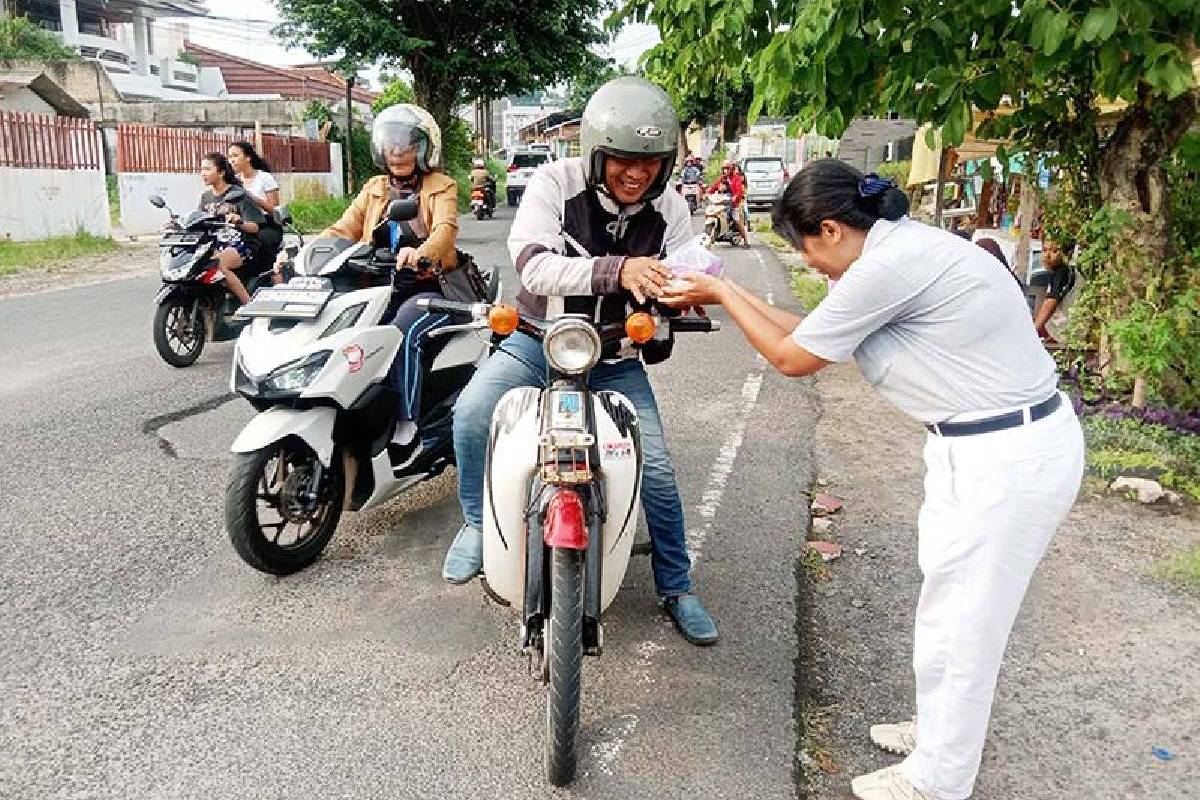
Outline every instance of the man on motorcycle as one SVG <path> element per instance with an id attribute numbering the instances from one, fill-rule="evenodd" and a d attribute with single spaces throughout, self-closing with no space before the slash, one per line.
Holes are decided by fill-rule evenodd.
<path id="1" fill-rule="evenodd" d="M 442 148 L 440 128 L 426 109 L 403 103 L 386 108 L 373 120 L 371 145 L 374 162 L 387 173 L 370 179 L 339 220 L 319 236 L 370 242 L 391 201 L 418 195 L 419 215 L 410 224 L 423 243 L 418 248 L 404 247 L 397 251 L 396 290 L 403 299 L 391 322 L 404 332 L 402 347 L 391 369 L 391 382 L 401 399 L 393 444 L 415 453 L 422 373 L 422 352 L 425 335 L 447 322 L 447 316 L 425 313 L 418 300 L 443 297 L 437 276 L 419 265 L 423 258 L 444 270 L 457 267 L 456 237 L 458 228 L 456 182 L 442 172 Z M 398 224 L 389 223 L 394 250 Z"/>
<path id="2" fill-rule="evenodd" d="M 511 230 L 508 246 L 523 286 L 516 302 L 524 315 L 545 319 L 563 313 L 581 313 L 605 322 L 624 321 L 631 299 L 641 303 L 659 296 L 672 275 L 659 259 L 692 239 L 689 210 L 679 194 L 666 191 L 677 149 L 678 119 L 667 95 L 640 77 L 621 77 L 602 86 L 586 106 L 581 125 L 581 158 L 565 159 L 543 166 L 531 179 Z M 638 409 L 644 460 L 641 496 L 652 543 L 652 567 L 658 594 L 682 635 L 695 645 L 715 643 L 718 629 L 692 589 L 682 505 L 654 394 L 636 350 L 606 352 L 591 374 L 591 388 L 618 390 Z M 464 522 L 446 557 L 443 575 L 452 584 L 468 583 L 481 569 L 484 474 L 491 416 L 501 397 L 511 388 L 542 385 L 546 371 L 542 347 L 534 338 L 517 332 L 483 365 L 459 397 L 454 413 L 454 435 Z"/>
<path id="3" fill-rule="evenodd" d="M 700 182 L 703 176 L 703 167 L 699 158 L 695 156 L 689 156 L 685 165 L 681 173 L 681 179 L 683 183 L 696 183 Z"/>
<path id="4" fill-rule="evenodd" d="M 745 198 L 745 182 L 732 161 L 724 161 L 721 170 L 721 175 L 708 190 L 710 193 L 727 191 L 731 198 L 728 210 L 730 223 L 736 226 L 742 235 L 743 247 L 750 248 L 748 232 L 741 211 Z"/>
<path id="5" fill-rule="evenodd" d="M 472 162 L 472 168 L 470 175 L 472 189 L 483 188 L 485 195 L 485 202 L 488 209 L 492 210 L 495 206 L 495 181 L 486 168 L 486 161 L 481 157 L 475 157 Z"/>

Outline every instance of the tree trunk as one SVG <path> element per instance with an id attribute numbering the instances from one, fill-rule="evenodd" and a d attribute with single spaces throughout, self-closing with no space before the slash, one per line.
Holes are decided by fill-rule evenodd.
<path id="1" fill-rule="evenodd" d="M 1121 237 L 1117 261 L 1127 269 L 1122 288 L 1109 311 L 1109 319 L 1120 319 L 1138 297 L 1142 297 L 1155 272 L 1162 270 L 1171 253 L 1171 222 L 1169 188 L 1162 161 L 1174 148 L 1195 119 L 1200 105 L 1200 89 L 1195 89 L 1168 102 L 1152 97 L 1148 86 L 1143 84 L 1139 89 L 1137 101 L 1125 112 L 1102 154 L 1099 167 L 1099 180 L 1102 202 L 1127 213 L 1133 222 L 1128 235 Z M 1135 391 L 1134 403 L 1145 403 L 1145 381 L 1138 375 L 1141 391 Z M 1119 351 L 1115 360 L 1119 364 L 1121 360 Z"/>
<path id="2" fill-rule="evenodd" d="M 444 138 L 453 119 L 454 111 L 459 99 L 459 90 L 457 85 L 444 79 L 420 62 L 414 62 L 410 67 L 413 77 L 413 87 L 416 103 L 429 112 L 441 129 Z"/>

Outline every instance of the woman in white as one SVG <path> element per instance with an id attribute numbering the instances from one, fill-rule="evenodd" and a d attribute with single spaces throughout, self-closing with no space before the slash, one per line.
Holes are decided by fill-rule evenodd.
<path id="1" fill-rule="evenodd" d="M 267 223 L 263 225 L 257 237 L 260 245 L 260 250 L 255 263 L 263 270 L 274 261 L 283 239 L 283 230 L 274 220 L 273 212 L 280 204 L 280 188 L 267 163 L 249 141 L 238 141 L 229 146 L 227 156 L 241 185 L 246 191 L 250 199 L 262 210 Z M 280 281 L 280 272 L 277 264 L 275 282 Z"/>
<path id="2" fill-rule="evenodd" d="M 996 267 L 990 254 L 955 235 L 906 218 L 908 201 L 893 182 L 862 174 L 838 160 L 824 159 L 809 164 L 793 179 L 773 212 L 773 225 L 817 270 L 838 281 L 825 300 L 803 319 L 763 302 L 733 282 L 700 275 L 675 282 L 663 299 L 679 307 L 721 303 L 755 348 L 786 376 L 803 376 L 854 357 L 867 380 L 890 402 L 925 425 L 925 499 L 919 514 L 918 561 L 924 577 L 915 622 L 916 721 L 875 725 L 869 733 L 877 745 L 909 756 L 900 764 L 854 779 L 851 790 L 861 800 L 965 800 L 974 789 L 1003 651 L 1029 581 L 1052 536 L 1074 502 L 1082 476 L 1085 444 L 1070 402 L 1058 391 L 1055 364 L 1038 341 L 1020 287 Z"/>

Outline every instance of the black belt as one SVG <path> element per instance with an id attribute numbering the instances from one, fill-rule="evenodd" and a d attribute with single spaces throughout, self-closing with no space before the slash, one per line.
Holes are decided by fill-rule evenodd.
<path id="1" fill-rule="evenodd" d="M 965 436 L 993 432 L 1013 428 L 1036 421 L 1048 416 L 1058 410 L 1061 404 L 1061 396 L 1057 392 L 1049 398 L 1035 405 L 1018 410 L 977 420 L 962 422 L 947 422 L 924 425 L 929 432 L 941 436 Z"/>

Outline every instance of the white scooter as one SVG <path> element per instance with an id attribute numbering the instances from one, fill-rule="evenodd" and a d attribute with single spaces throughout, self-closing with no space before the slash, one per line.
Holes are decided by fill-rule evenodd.
<path id="1" fill-rule="evenodd" d="M 549 782 L 561 787 L 575 778 L 583 655 L 601 655 L 603 644 L 602 613 L 616 597 L 627 567 L 636 530 L 643 458 L 637 414 L 631 401 L 615 391 L 590 391 L 587 379 L 607 343 L 627 338 L 638 345 L 682 331 L 719 331 L 719 321 L 696 317 L 660 318 L 645 312 L 634 313 L 623 323 L 600 325 L 583 316 L 568 315 L 548 322 L 520 317 L 512 307 L 458 304 L 435 300 L 427 303 L 428 310 L 486 320 L 494 332 L 503 336 L 520 330 L 542 341 L 548 369 L 545 388 L 517 388 L 504 395 L 493 413 L 485 477 L 483 537 L 483 589 L 496 602 L 521 609 L 521 643 L 548 689 L 544 760 Z"/>
<path id="2" fill-rule="evenodd" d="M 392 284 L 396 260 L 392 249 L 346 240 L 315 240 L 294 255 L 297 275 L 285 284 L 260 289 L 238 315 L 251 320 L 236 343 L 231 386 L 259 411 L 233 442 L 234 464 L 225 499 L 226 524 L 235 550 L 251 567 L 273 574 L 291 574 L 316 560 L 333 535 L 343 509 L 367 510 L 438 474 L 453 463 L 452 410 L 455 399 L 490 350 L 491 335 L 484 324 L 453 325 L 434 330 L 431 337 L 450 337 L 424 377 L 417 439 L 405 448 L 392 443 L 399 401 L 389 382 L 389 371 L 403 340 L 401 331 L 389 323 L 396 300 Z M 415 201 L 393 201 L 388 218 L 400 226 L 400 245 L 419 244 L 408 223 L 417 214 Z M 482 299 L 494 300 L 500 291 L 497 270 L 478 288 Z"/>
<path id="3" fill-rule="evenodd" d="M 731 222 L 730 213 L 731 195 L 724 193 L 713 193 L 708 196 L 708 201 L 705 211 L 704 234 L 704 243 L 707 248 L 718 242 L 724 242 L 737 246 L 743 245 L 743 237 L 738 227 Z"/>

